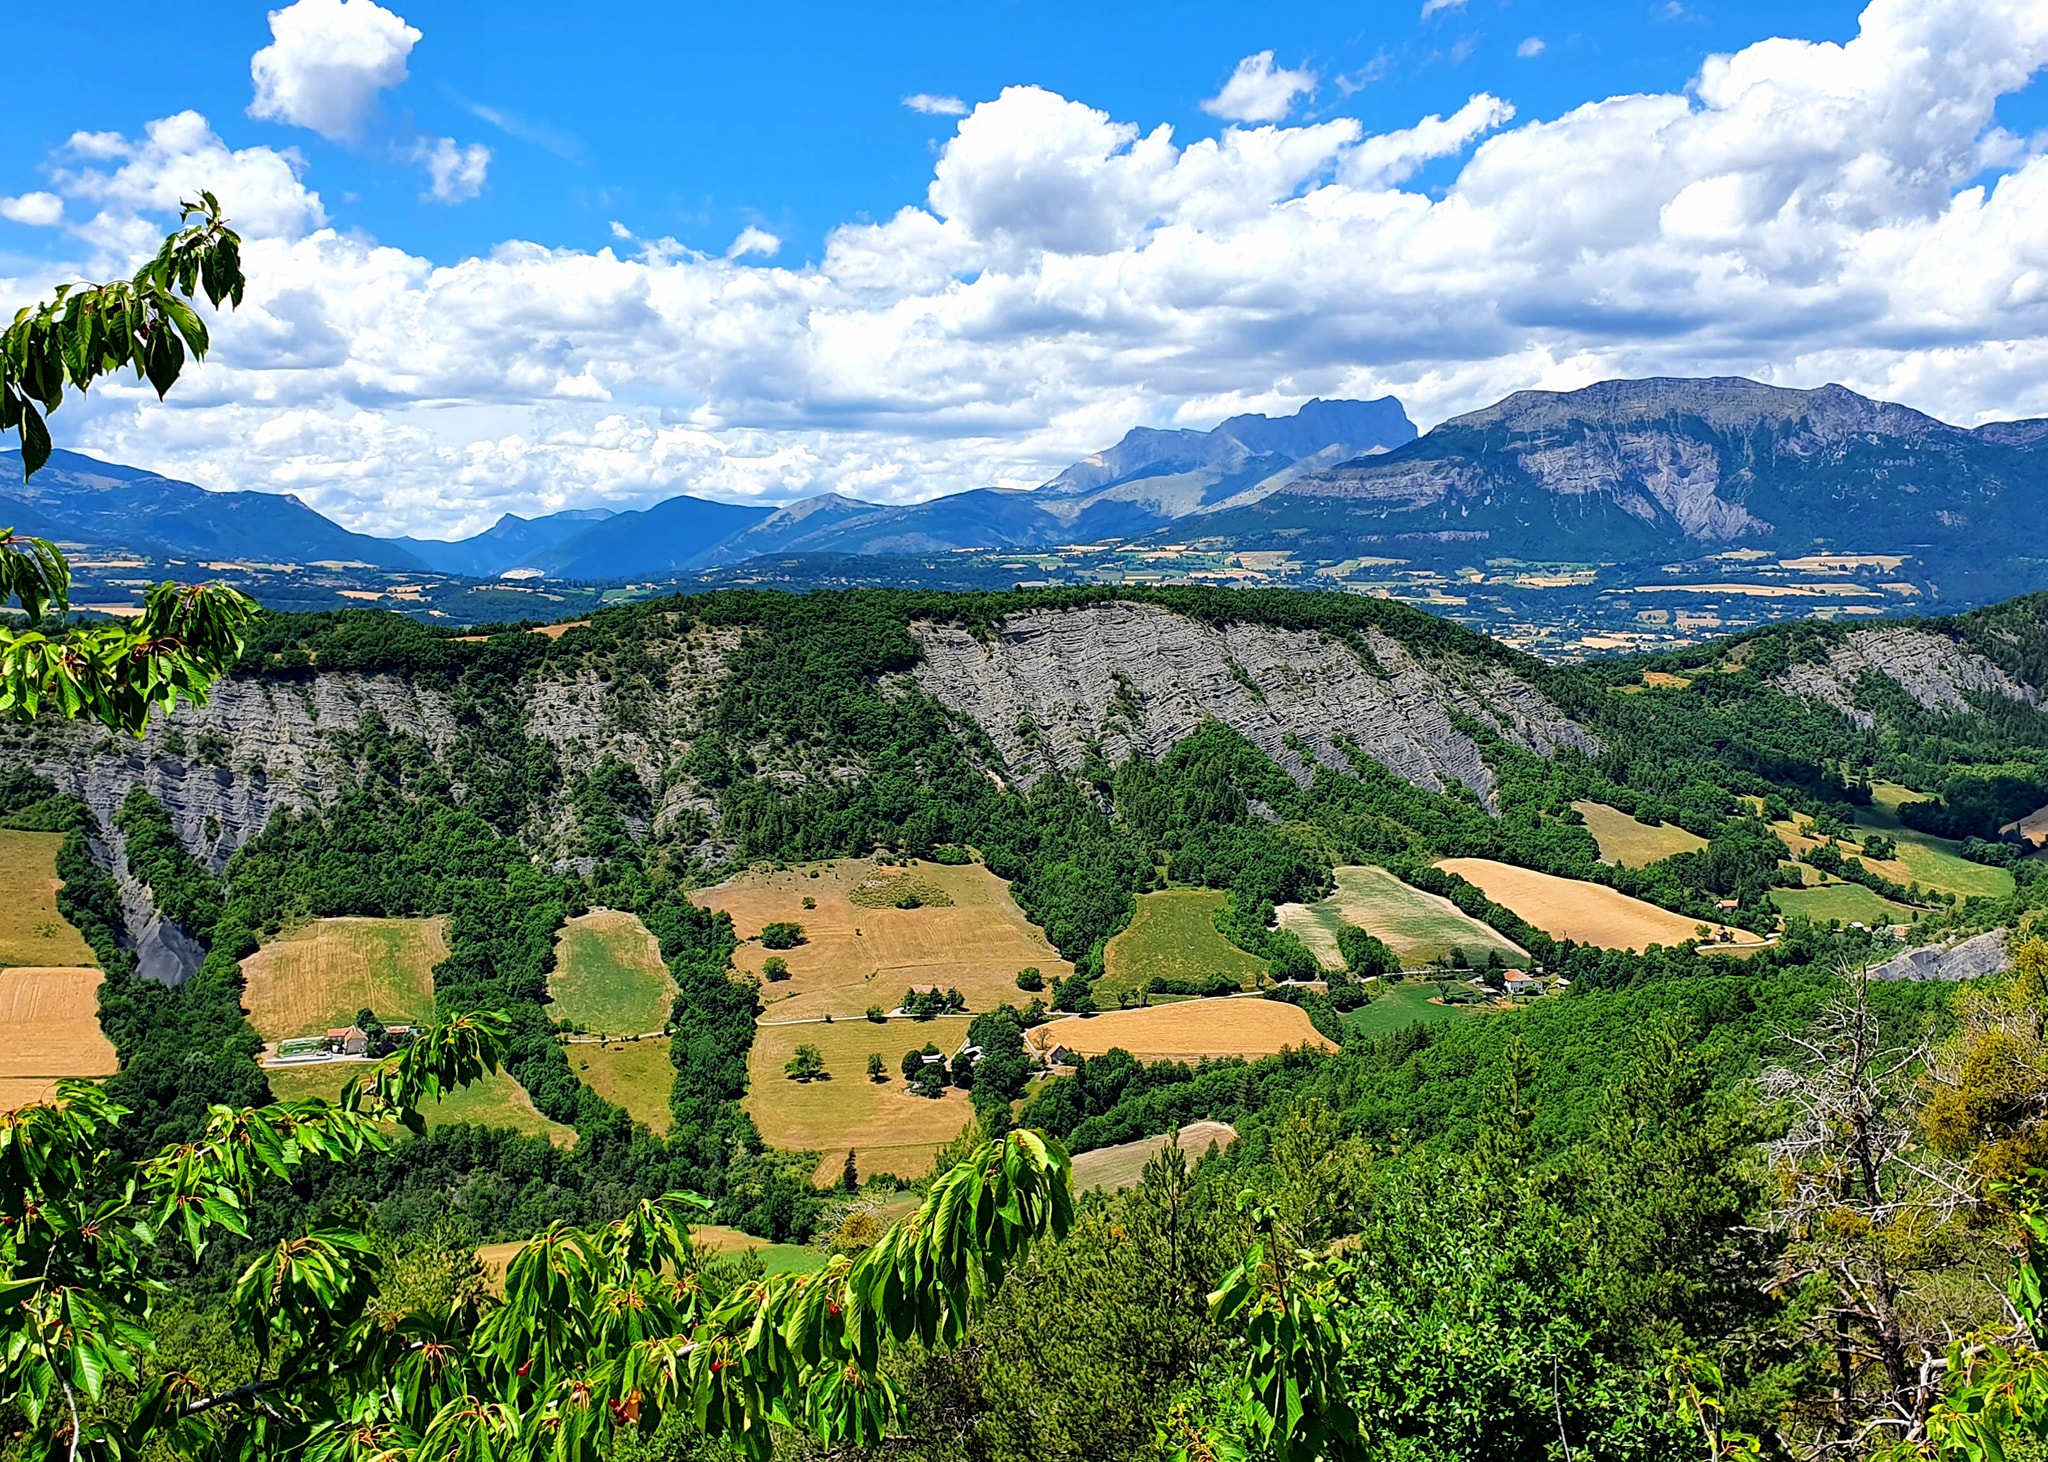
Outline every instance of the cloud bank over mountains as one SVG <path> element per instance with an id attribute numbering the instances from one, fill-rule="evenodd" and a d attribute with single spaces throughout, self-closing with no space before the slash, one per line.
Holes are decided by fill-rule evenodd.
<path id="1" fill-rule="evenodd" d="M 250 298 L 167 408 L 136 389 L 98 391 L 58 417 L 66 443 L 216 485 L 290 490 L 359 531 L 456 533 L 514 512 L 644 502 L 674 491 L 771 503 L 826 490 L 897 503 L 973 486 L 1028 485 L 1138 424 L 1206 426 L 1237 411 L 1289 411 L 1303 399 L 1396 395 L 1425 423 L 1527 387 L 1568 388 L 1615 375 L 1740 374 L 1801 387 L 1835 381 L 1970 425 L 1983 415 L 2048 414 L 2048 158 L 1998 125 L 1996 106 L 2048 64 L 2048 8 L 2032 0 L 1874 0 L 1846 45 L 1774 38 L 1705 61 L 1688 92 L 1600 98 L 1552 119 L 1516 118 L 1511 99 L 1478 94 L 1455 112 L 1374 136 L 1347 117 L 1281 124 L 1314 77 L 1247 57 L 1215 104 L 1247 122 L 1192 141 L 1036 87 L 1014 86 L 968 110 L 937 156 L 924 198 L 883 221 L 840 226 L 813 262 L 777 264 L 765 230 L 720 257 L 662 239 L 592 252 L 517 240 L 444 266 L 335 227 L 301 157 L 289 149 L 229 149 L 196 112 L 151 121 L 139 135 L 79 133 L 49 162 L 45 188 L 0 201 L 7 218 L 71 231 L 80 272 L 121 271 L 154 242 L 180 195 L 213 186 L 246 234 Z M 274 64 L 274 105 L 323 133 L 364 115 L 412 45 L 385 25 L 390 43 L 344 85 Z M 432 185 L 457 195 L 485 177 L 449 139 Z M 0 279 L 9 311 L 73 273 Z M 365 0 L 300 0 L 293 11 L 392 13 Z"/>

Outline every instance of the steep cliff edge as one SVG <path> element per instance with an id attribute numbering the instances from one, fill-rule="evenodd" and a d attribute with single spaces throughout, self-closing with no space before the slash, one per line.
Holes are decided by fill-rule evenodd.
<path id="1" fill-rule="evenodd" d="M 1209 625 L 1152 604 L 1120 601 L 1010 616 L 986 642 L 953 623 L 919 623 L 912 627 L 922 653 L 915 681 L 956 714 L 972 719 L 998 747 L 1007 777 L 1025 786 L 1049 769 L 1076 770 L 1093 743 L 1112 767 L 1133 752 L 1155 758 L 1210 718 L 1224 723 L 1258 746 L 1300 781 L 1308 780 L 1316 763 L 1343 771 L 1350 765 L 1337 741 L 1347 736 L 1395 775 L 1437 792 L 1459 782 L 1490 802 L 1494 782 L 1474 741 L 1453 723 L 1454 714 L 1489 722 L 1507 739 L 1549 756 L 1561 746 L 1597 753 L 1597 743 L 1532 686 L 1499 665 L 1421 658 L 1376 628 L 1359 636 L 1371 662 L 1332 635 L 1249 623 Z"/>
<path id="2" fill-rule="evenodd" d="M 1833 707 L 1863 730 L 1876 725 L 1876 714 L 1856 702 L 1857 683 L 1873 673 L 1897 684 L 1922 710 L 1958 715 L 1972 710 L 1967 694 L 1992 695 L 2023 704 L 2040 706 L 2043 695 L 2037 687 L 2021 683 L 1991 660 L 1945 634 L 1919 628 L 1899 627 L 1854 632 L 1829 647 L 1826 661 L 1791 665 L 1772 683 L 1779 690 Z"/>

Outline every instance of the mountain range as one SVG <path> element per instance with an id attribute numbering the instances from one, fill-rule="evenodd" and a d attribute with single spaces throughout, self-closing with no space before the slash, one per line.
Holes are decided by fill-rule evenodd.
<path id="1" fill-rule="evenodd" d="M 1970 430 L 1833 385 L 1797 391 L 1733 377 L 1604 382 L 1571 392 L 1523 391 L 1419 435 L 1397 401 L 1311 401 L 1291 417 L 1237 416 L 1208 431 L 1138 429 L 1031 490 L 980 489 L 903 507 L 823 494 L 774 509 L 675 496 L 643 510 L 579 509 L 529 520 L 509 514 L 484 533 L 456 542 L 354 535 L 287 495 L 217 492 L 63 451 L 27 486 L 0 482 L 0 513 L 21 530 L 97 547 L 128 547 L 186 559 L 334 560 L 486 578 L 523 570 L 557 579 L 601 582 L 719 570 L 766 556 L 846 561 L 981 549 L 1013 552 L 1115 539 L 1140 544 L 1196 543 L 1214 549 L 1283 551 L 1311 563 L 1382 554 L 1414 562 L 1636 564 L 1701 560 L 1731 553 L 1908 555 L 1963 597 L 1990 598 L 2048 582 L 2048 421 L 1997 422 Z"/>

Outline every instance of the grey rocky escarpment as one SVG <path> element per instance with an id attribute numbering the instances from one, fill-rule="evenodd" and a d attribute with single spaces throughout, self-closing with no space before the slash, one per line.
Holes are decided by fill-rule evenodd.
<path id="1" fill-rule="evenodd" d="M 1869 972 L 1873 979 L 1928 981 L 1961 981 L 1998 973 L 2010 968 L 2011 961 L 2007 953 L 2007 930 L 1998 929 L 1948 945 L 1932 945 L 1903 952 Z"/>
<path id="2" fill-rule="evenodd" d="M 106 827 L 130 790 L 140 785 L 162 802 L 185 848 L 218 872 L 237 848 L 260 831 L 278 807 L 315 805 L 335 796 L 347 776 L 347 760 L 332 743 L 332 733 L 354 731 L 372 711 L 395 732 L 417 738 L 439 755 L 454 740 L 455 724 L 439 694 L 395 677 L 323 674 L 296 680 L 231 676 L 217 683 L 207 705 L 182 704 L 169 717 L 156 717 L 141 740 L 112 735 L 96 725 L 73 723 L 54 727 L 28 748 L 24 760 L 66 792 L 83 798 Z"/>
<path id="3" fill-rule="evenodd" d="M 205 957 L 205 948 L 182 927 L 162 914 L 155 906 L 149 890 L 133 873 L 126 860 L 125 839 L 119 830 L 107 826 L 93 837 L 95 855 L 110 867 L 119 891 L 124 925 L 123 947 L 136 951 L 137 974 L 167 985 L 181 985 L 198 971 Z"/>
<path id="4" fill-rule="evenodd" d="M 1154 605 L 1112 602 L 1008 617 L 986 643 L 956 624 L 920 623 L 912 627 L 924 656 L 913 674 L 925 690 L 988 733 L 1010 778 L 1026 785 L 1049 768 L 1078 769 L 1093 743 L 1112 766 L 1133 751 L 1156 758 L 1212 718 L 1236 730 L 1303 782 L 1318 764 L 1341 770 L 1350 766 L 1338 738 L 1351 738 L 1368 755 L 1413 784 L 1439 791 L 1460 782 L 1491 803 L 1493 779 L 1472 739 L 1453 724 L 1454 712 L 1490 723 L 1506 738 L 1545 755 L 1567 745 L 1592 754 L 1598 744 L 1529 684 L 1499 665 L 1421 659 L 1377 629 L 1363 634 L 1371 666 L 1343 642 L 1321 633 L 1250 624 L 1207 625 Z"/>
<path id="5" fill-rule="evenodd" d="M 1857 631 L 1831 647 L 1826 662 L 1792 665 L 1774 681 L 1777 689 L 1831 706 L 1864 730 L 1875 724 L 1875 715 L 1855 704 L 1855 685 L 1866 674 L 1875 673 L 1894 681 L 1924 710 L 1956 714 L 1972 709 L 1965 692 L 1988 693 L 2026 704 L 2040 704 L 2040 691 L 2016 681 L 1993 662 L 1942 635 L 1923 630 L 1898 628 Z"/>

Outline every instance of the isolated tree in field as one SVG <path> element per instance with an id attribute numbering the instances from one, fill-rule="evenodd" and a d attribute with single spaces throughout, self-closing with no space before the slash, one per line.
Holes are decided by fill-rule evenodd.
<path id="1" fill-rule="evenodd" d="M 764 977 L 770 982 L 782 982 L 790 979 L 790 971 L 787 961 L 779 956 L 770 956 L 764 961 L 763 970 Z"/>
<path id="2" fill-rule="evenodd" d="M 785 950 L 795 948 L 806 941 L 802 925 L 787 921 L 774 921 L 764 925 L 760 938 L 763 947 L 773 950 Z"/>
<path id="3" fill-rule="evenodd" d="M 888 1079 L 884 1059 L 880 1053 L 870 1053 L 867 1062 L 867 1073 L 871 1082 L 884 1082 Z"/>
<path id="4" fill-rule="evenodd" d="M 825 1061 L 819 1048 L 810 1044 L 799 1044 L 789 1061 L 785 1065 L 785 1073 L 790 1079 L 805 1083 L 828 1076 Z"/>
<path id="5" fill-rule="evenodd" d="M 256 612 L 255 603 L 229 586 L 159 584 L 148 592 L 140 617 L 112 625 L 67 625 L 71 571 L 62 553 L 46 540 L 22 536 L 0 527 L 0 608 L 17 603 L 27 623 L 20 629 L 0 625 L 0 719 L 32 720 L 47 706 L 66 718 L 87 717 L 140 736 L 153 710 L 172 711 L 181 699 L 204 702 L 210 686 L 240 654 L 243 629 Z M 47 463 L 53 446 L 45 417 L 60 406 L 68 390 L 85 391 L 101 377 L 130 368 L 163 396 L 177 380 L 188 356 L 203 358 L 211 340 L 194 306 L 202 294 L 214 306 L 240 304 L 244 290 L 237 235 L 228 227 L 212 194 L 204 193 L 199 203 L 182 205 L 186 222 L 129 281 L 61 287 L 53 300 L 22 309 L 0 337 L 0 432 L 18 433 L 25 479 Z"/>
<path id="6" fill-rule="evenodd" d="M 848 1149 L 839 1184 L 843 1192 L 852 1193 L 858 1191 L 860 1184 L 860 1179 L 855 1149 Z"/>

